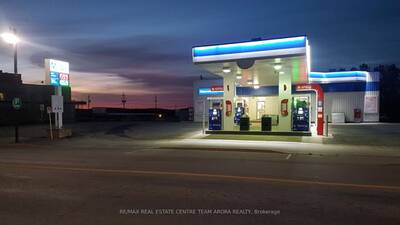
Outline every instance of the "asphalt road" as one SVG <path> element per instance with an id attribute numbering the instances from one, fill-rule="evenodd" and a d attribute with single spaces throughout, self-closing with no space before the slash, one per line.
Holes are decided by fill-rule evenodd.
<path id="1" fill-rule="evenodd" d="M 142 133 L 134 138 L 122 131 L 128 128 L 119 125 L 108 125 L 103 129 L 97 128 L 88 135 L 83 131 L 75 138 L 50 143 L 41 141 L 16 145 L 8 144 L 0 146 L 0 224 L 94 224 L 98 225 L 121 224 L 400 224 L 400 159 L 396 157 L 299 155 L 293 154 L 191 150 L 162 148 L 151 139 L 152 131 Z M 170 138 L 180 133 L 168 134 L 159 138 Z M 169 130 L 164 127 L 158 130 Z"/>

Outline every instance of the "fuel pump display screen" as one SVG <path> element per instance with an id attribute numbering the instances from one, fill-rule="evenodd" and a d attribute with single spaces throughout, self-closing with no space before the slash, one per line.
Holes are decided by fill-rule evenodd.
<path id="1" fill-rule="evenodd" d="M 219 115 L 218 114 L 217 110 L 215 109 L 213 109 L 212 115 L 215 116 Z"/>
<path id="2" fill-rule="evenodd" d="M 304 113 L 303 108 L 299 108 L 298 110 L 298 114 L 301 115 L 305 114 Z"/>

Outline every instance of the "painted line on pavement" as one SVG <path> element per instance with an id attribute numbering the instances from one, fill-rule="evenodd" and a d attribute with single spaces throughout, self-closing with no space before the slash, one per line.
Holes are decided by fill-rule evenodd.
<path id="1" fill-rule="evenodd" d="M 373 184 L 358 184 L 350 183 L 330 182 L 318 181 L 298 180 L 282 178 L 263 177 L 241 176 L 232 175 L 214 174 L 201 173 L 179 172 L 154 171 L 146 170 L 129 170 L 111 169 L 89 168 L 73 167 L 51 166 L 35 164 L 27 165 L 28 164 L 6 163 L 0 163 L 0 167 L 8 167 L 30 169 L 52 170 L 67 171 L 82 172 L 105 173 L 114 174 L 137 175 L 165 176 L 193 177 L 203 178 L 226 179 L 235 180 L 256 181 L 261 182 L 294 184 L 307 185 L 314 185 L 336 187 L 364 189 L 374 189 L 385 190 L 400 191 L 400 186 L 377 185 Z"/>

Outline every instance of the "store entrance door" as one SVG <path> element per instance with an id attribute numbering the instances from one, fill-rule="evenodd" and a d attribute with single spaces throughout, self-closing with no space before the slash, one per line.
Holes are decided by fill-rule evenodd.
<path id="1" fill-rule="evenodd" d="M 259 120 L 260 120 L 265 113 L 265 101 L 257 101 L 256 110 L 257 108 L 256 115 L 256 119 Z"/>

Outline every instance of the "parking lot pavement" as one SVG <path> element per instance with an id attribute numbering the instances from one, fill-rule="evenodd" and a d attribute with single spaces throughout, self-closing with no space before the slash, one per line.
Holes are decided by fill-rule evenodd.
<path id="1" fill-rule="evenodd" d="M 107 122 L 82 122 L 65 124 L 64 127 L 72 129 L 72 139 L 79 140 L 83 138 L 108 139 L 106 140 L 119 139 L 141 140 L 164 139 L 171 139 L 182 138 L 190 136 L 194 133 L 199 132 L 201 127 L 198 123 L 188 122 L 166 122 L 162 121 L 156 122 L 126 121 L 109 121 Z M 38 124 L 36 125 L 21 125 L 19 128 L 20 139 L 21 143 L 39 143 L 50 144 L 47 134 L 48 124 Z M 14 143 L 14 127 L 10 126 L 0 127 L 0 144 L 9 144 Z"/>
<path id="2" fill-rule="evenodd" d="M 340 144 L 357 145 L 378 146 L 397 147 L 400 149 L 400 123 L 362 123 L 360 124 L 354 123 L 350 124 L 344 124 L 330 125 L 329 129 L 333 136 L 332 140 L 327 139 L 325 143 Z"/>
<path id="3" fill-rule="evenodd" d="M 272 151 L 290 154 L 298 154 L 349 155 L 382 156 L 387 156 L 400 157 L 400 124 L 374 123 L 376 124 L 349 124 L 329 125 L 330 137 L 298 137 L 247 135 L 199 135 L 184 139 L 163 141 L 164 146 L 177 148 L 188 149 L 222 150 L 229 151 Z"/>
<path id="4" fill-rule="evenodd" d="M 133 122 L 121 121 L 117 122 L 95 122 L 67 124 L 66 127 L 73 129 L 73 137 L 64 140 L 50 141 L 46 136 L 46 125 L 21 126 L 20 130 L 21 144 L 35 144 L 43 146 L 54 146 L 73 145 L 83 147 L 113 148 L 115 146 L 129 148 L 135 145 L 166 148 L 170 147 L 190 149 L 245 150 L 276 151 L 291 154 L 345 154 L 385 156 L 386 155 L 399 156 L 400 148 L 400 124 L 358 124 L 330 125 L 331 137 L 307 137 L 297 140 L 293 140 L 289 137 L 265 137 L 245 135 L 244 140 L 242 135 L 234 137 L 230 135 L 203 135 L 201 131 L 201 124 L 189 122 Z M 0 144 L 13 144 L 13 127 L 0 127 Z"/>
<path id="5" fill-rule="evenodd" d="M 360 146 L 340 144 L 329 144 L 307 143 L 290 142 L 268 141 L 251 141 L 233 140 L 215 139 L 211 140 L 207 139 L 184 139 L 180 140 L 161 141 L 161 145 L 165 148 L 194 149 L 193 150 L 199 149 L 219 151 L 245 151 L 252 152 L 256 151 L 263 152 L 273 152 L 289 154 L 339 155 L 349 155 L 372 156 L 387 156 L 400 157 L 400 149 L 396 146 L 392 147 L 386 146 L 370 146 L 364 145 Z"/>

